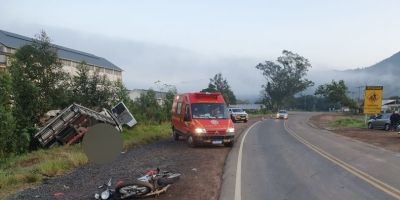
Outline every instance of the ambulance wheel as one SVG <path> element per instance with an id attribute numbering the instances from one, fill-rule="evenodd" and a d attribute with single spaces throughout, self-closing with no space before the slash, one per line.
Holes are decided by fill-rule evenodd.
<path id="1" fill-rule="evenodd" d="M 234 143 L 233 140 L 232 142 L 224 143 L 224 146 L 227 147 L 233 147 Z"/>
<path id="2" fill-rule="evenodd" d="M 179 138 L 180 136 L 174 128 L 172 131 L 172 136 L 175 141 L 179 141 Z"/>
<path id="3" fill-rule="evenodd" d="M 188 146 L 191 147 L 196 147 L 197 146 L 196 142 L 192 136 L 190 134 L 187 139 Z"/>

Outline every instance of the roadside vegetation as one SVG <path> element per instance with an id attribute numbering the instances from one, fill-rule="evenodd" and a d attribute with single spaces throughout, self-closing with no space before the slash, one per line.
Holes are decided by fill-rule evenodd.
<path id="1" fill-rule="evenodd" d="M 334 121 L 333 121 L 331 125 L 334 127 L 339 128 L 365 128 L 366 126 L 364 120 L 363 121 L 362 117 L 359 117 L 355 116 L 357 117 L 346 117 L 337 119 Z"/>
<path id="2" fill-rule="evenodd" d="M 89 161 L 83 152 L 80 145 L 73 145 L 71 146 L 61 146 L 48 149 L 42 149 L 25 154 L 4 159 L 0 162 L 0 199 L 4 199 L 16 192 L 25 188 L 33 186 L 43 182 L 47 179 L 67 173 L 74 169 L 87 163 Z M 138 145 L 148 144 L 157 140 L 170 137 L 171 132 L 169 123 L 163 123 L 161 124 L 155 124 L 151 125 L 147 124 L 141 124 L 132 129 L 125 129 L 123 133 L 121 133 L 123 140 L 124 150 L 128 150 L 128 149 Z"/>
<path id="3" fill-rule="evenodd" d="M 89 73 L 89 66 L 83 61 L 78 68 L 78 72 L 74 77 L 63 72 L 62 66 L 54 48 L 50 43 L 50 39 L 45 32 L 41 32 L 32 44 L 19 48 L 11 58 L 11 67 L 6 71 L 0 71 L 0 199 L 4 199 L 19 190 L 38 184 L 47 179 L 67 173 L 73 169 L 88 163 L 87 158 L 79 145 L 53 147 L 49 149 L 42 149 L 35 141 L 33 137 L 39 127 L 44 126 L 43 116 L 47 111 L 62 109 L 71 104 L 76 103 L 99 111 L 103 108 L 109 109 L 118 102 L 123 101 L 139 123 L 134 128 L 126 128 L 122 134 L 125 150 L 135 146 L 149 143 L 170 136 L 170 110 L 176 90 L 173 86 L 162 85 L 161 91 L 166 92 L 166 98 L 162 105 L 156 101 L 156 92 L 150 89 L 136 101 L 129 99 L 127 88 L 120 82 L 111 82 L 104 76 L 100 76 L 98 72 Z"/>

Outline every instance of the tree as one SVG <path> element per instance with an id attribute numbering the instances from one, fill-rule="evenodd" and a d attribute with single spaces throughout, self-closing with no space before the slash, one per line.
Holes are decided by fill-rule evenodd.
<path id="1" fill-rule="evenodd" d="M 333 80 L 330 84 L 319 85 L 315 92 L 315 95 L 317 95 L 325 97 L 331 103 L 335 104 L 337 103 L 343 106 L 347 106 L 351 108 L 357 108 L 356 102 L 349 98 L 346 94 L 348 89 L 344 81 L 340 80 L 337 82 Z"/>
<path id="2" fill-rule="evenodd" d="M 171 120 L 172 113 L 171 112 L 173 102 L 174 98 L 177 93 L 177 89 L 175 87 L 171 87 L 167 92 L 165 96 L 165 98 L 164 102 L 162 106 L 162 112 L 164 116 L 163 119 L 164 121 L 168 121 Z"/>
<path id="3" fill-rule="evenodd" d="M 11 153 L 15 152 L 17 149 L 17 142 L 14 134 L 15 128 L 15 121 L 12 115 L 11 104 L 11 89 L 12 91 L 11 84 L 11 79 L 8 73 L 4 72 L 0 72 L 0 158 L 4 157 Z"/>
<path id="4" fill-rule="evenodd" d="M 204 89 L 200 92 L 220 92 L 223 96 L 225 101 L 228 105 L 232 104 L 236 104 L 236 97 L 230 87 L 226 79 L 223 78 L 221 73 L 217 73 L 211 80 L 210 78 L 210 82 L 207 88 Z"/>
<path id="5" fill-rule="evenodd" d="M 330 106 L 328 101 L 327 98 L 313 95 L 303 95 L 295 98 L 295 100 L 294 107 L 297 109 L 309 111 L 326 111 L 328 110 Z"/>
<path id="6" fill-rule="evenodd" d="M 112 103 L 118 100 L 118 95 L 122 95 L 119 87 L 121 87 L 122 83 L 113 84 L 108 80 L 106 76 L 100 76 L 97 70 L 92 73 L 94 74 L 89 74 L 89 69 L 86 63 L 82 62 L 78 67 L 78 71 L 76 75 L 72 79 L 72 87 L 73 101 L 84 106 L 89 107 L 93 109 L 97 109 L 105 107 L 110 107 Z M 119 92 L 119 94 L 116 93 Z"/>
<path id="7" fill-rule="evenodd" d="M 283 49 L 282 56 L 278 57 L 277 62 L 269 61 L 265 61 L 265 63 L 260 63 L 255 67 L 260 70 L 261 70 L 267 81 L 267 83 L 262 86 L 266 94 L 265 98 L 269 98 L 271 102 L 273 109 L 276 110 L 283 106 L 287 105 L 294 100 L 294 95 L 298 93 L 303 91 L 309 87 L 314 85 L 314 83 L 308 79 L 304 78 L 311 67 L 311 65 L 307 59 L 299 55 Z"/>
<path id="8" fill-rule="evenodd" d="M 92 95 L 89 90 L 90 80 L 89 73 L 89 69 L 85 62 L 81 62 L 79 66 L 76 68 L 78 69 L 77 73 L 72 79 L 72 84 L 73 102 L 86 106 L 89 106 L 90 102 L 91 95 Z"/>
<path id="9" fill-rule="evenodd" d="M 158 123 L 162 121 L 161 116 L 162 115 L 161 111 L 161 107 L 158 103 L 156 98 L 156 94 L 154 90 L 151 89 L 140 95 L 140 97 L 134 102 L 133 107 L 133 108 L 129 109 L 136 115 L 134 116 L 138 118 L 138 121 L 142 121 L 146 123 Z"/>
<path id="10" fill-rule="evenodd" d="M 10 73 L 12 78 L 14 102 L 15 104 L 14 115 L 17 121 L 17 126 L 26 128 L 32 127 L 34 124 L 39 122 L 40 116 L 49 110 L 61 107 L 58 100 L 64 91 L 66 73 L 63 72 L 61 64 L 58 59 L 56 50 L 50 43 L 50 39 L 44 31 L 42 31 L 31 44 L 26 45 L 22 47 L 13 55 L 10 69 Z"/>
<path id="11" fill-rule="evenodd" d="M 121 101 L 126 103 L 130 101 L 132 101 L 129 96 L 128 89 L 124 86 L 122 82 L 118 81 L 114 83 L 113 86 L 112 85 L 114 91 L 113 92 L 112 103 L 113 105 L 116 104 Z"/>

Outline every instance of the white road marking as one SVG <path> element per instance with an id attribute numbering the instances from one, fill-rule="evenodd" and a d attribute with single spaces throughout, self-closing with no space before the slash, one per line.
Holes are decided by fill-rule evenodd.
<path id="1" fill-rule="evenodd" d="M 243 144 L 245 140 L 245 138 L 249 132 L 256 124 L 260 123 L 260 121 L 259 121 L 255 123 L 248 128 L 243 136 L 243 137 L 241 141 L 239 149 L 237 165 L 236 172 L 235 192 L 235 196 L 234 199 L 237 200 L 241 200 L 241 168 L 242 154 Z"/>

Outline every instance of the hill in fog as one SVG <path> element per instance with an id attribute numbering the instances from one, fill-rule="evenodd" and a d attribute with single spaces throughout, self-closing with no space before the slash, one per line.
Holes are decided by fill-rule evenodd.
<path id="1" fill-rule="evenodd" d="M 354 98 L 358 98 L 359 96 L 363 97 L 363 90 L 366 85 L 375 85 L 384 86 L 384 97 L 396 96 L 396 95 L 400 96 L 400 51 L 390 57 L 383 60 L 369 67 L 350 70 L 338 71 L 310 71 L 309 78 L 315 82 L 315 87 L 308 91 L 313 93 L 313 92 L 318 85 L 331 82 L 331 80 L 345 80 L 347 86 L 348 86 L 350 93 L 349 95 Z M 361 91 L 357 88 L 361 86 L 362 87 Z"/>

